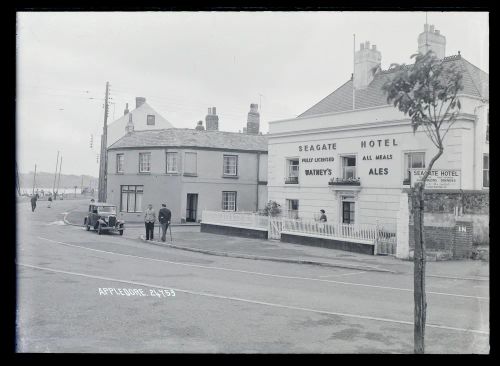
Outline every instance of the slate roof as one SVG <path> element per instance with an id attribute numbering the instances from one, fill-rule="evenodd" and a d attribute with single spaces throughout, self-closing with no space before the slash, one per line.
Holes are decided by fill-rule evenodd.
<path id="1" fill-rule="evenodd" d="M 444 62 L 454 62 L 463 72 L 463 82 L 464 88 L 461 93 L 478 97 L 489 100 L 489 75 L 466 60 L 459 55 L 444 57 Z M 340 112 L 353 110 L 352 96 L 353 92 L 353 81 L 351 79 L 313 106 L 297 117 L 302 117 L 330 113 Z M 394 74 L 395 68 L 378 73 L 366 89 L 360 89 L 355 91 L 355 110 L 360 109 L 388 105 L 386 97 L 381 89 L 387 78 Z"/>
<path id="2" fill-rule="evenodd" d="M 219 131 L 200 131 L 192 129 L 182 128 L 170 128 L 166 129 L 135 131 L 126 135 L 109 147 L 108 149 L 141 148 L 162 147 L 208 148 L 231 150 L 236 150 L 259 151 L 267 152 L 268 148 L 266 135 L 253 135 L 242 133 Z"/>

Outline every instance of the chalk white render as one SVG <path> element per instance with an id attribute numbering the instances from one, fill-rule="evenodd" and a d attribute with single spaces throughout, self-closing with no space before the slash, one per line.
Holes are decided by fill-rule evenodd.
<path id="1" fill-rule="evenodd" d="M 269 122 L 269 145 L 268 196 L 288 210 L 293 203 L 299 217 L 306 219 L 318 218 L 320 208 L 326 211 L 329 221 L 349 223 L 372 224 L 378 223 L 395 232 L 396 223 L 406 197 L 404 189 L 410 187 L 412 169 L 424 168 L 437 151 L 422 131 L 414 135 L 408 118 L 387 102 L 381 88 L 390 70 L 373 75 L 371 69 L 380 64 L 383 51 L 365 41 L 355 52 L 355 67 L 353 77 L 319 102 L 297 117 Z M 488 128 L 489 95 L 488 74 L 468 62 L 465 55 L 458 54 L 445 57 L 445 62 L 454 63 L 463 71 L 464 88 L 459 96 L 462 106 L 458 119 L 446 137 L 444 154 L 435 164 L 434 169 L 450 169 L 450 178 L 439 180 L 437 188 L 469 190 L 489 190 L 489 153 Z M 432 26 L 426 27 L 418 39 L 418 51 L 425 51 L 425 33 L 428 33 L 428 47 L 439 56 L 445 56 L 445 38 Z M 349 178 L 356 179 L 350 184 L 329 184 L 330 179 L 343 181 Z M 432 182 L 428 182 L 427 187 L 432 188 Z"/>
<path id="2" fill-rule="evenodd" d="M 126 105 L 123 116 L 112 122 L 107 127 L 107 147 L 109 147 L 121 138 L 127 134 L 127 126 L 132 123 L 134 131 L 155 130 L 173 128 L 174 126 L 157 112 L 146 102 L 146 98 L 142 97 L 136 97 L 136 102 L 135 109 L 129 111 L 128 104 Z"/>

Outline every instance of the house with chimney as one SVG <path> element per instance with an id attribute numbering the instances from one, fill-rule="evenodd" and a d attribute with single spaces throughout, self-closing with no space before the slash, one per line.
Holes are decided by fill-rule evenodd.
<path id="1" fill-rule="evenodd" d="M 263 209 L 267 202 L 267 136 L 259 134 L 260 117 L 257 104 L 252 104 L 248 115 L 247 128 L 251 133 L 224 132 L 219 130 L 219 118 L 215 107 L 209 108 L 205 120 L 205 127 L 200 120 L 193 129 L 181 128 L 144 129 L 140 130 L 135 129 L 136 118 L 124 117 L 129 118 L 123 127 L 126 131 L 125 135 L 113 143 L 108 147 L 108 168 L 107 201 L 117 205 L 120 217 L 126 221 L 142 221 L 143 212 L 150 202 L 157 211 L 163 202 L 172 211 L 172 223 L 195 222 L 200 221 L 203 210 L 226 211 L 257 211 Z"/>
<path id="2" fill-rule="evenodd" d="M 283 206 L 291 218 L 318 219 L 321 208 L 325 210 L 329 222 L 356 225 L 377 225 L 389 232 L 397 232 L 398 218 L 408 215 L 408 190 L 419 177 L 437 150 L 422 130 L 414 134 L 410 124 L 410 119 L 388 102 L 381 88 L 395 70 L 391 69 L 374 74 L 372 70 L 381 64 L 382 50 L 364 41 L 355 52 L 354 74 L 345 83 L 295 118 L 269 122 L 268 197 Z M 446 38 L 432 25 L 426 25 L 417 39 L 416 49 L 423 54 L 430 50 L 445 63 L 454 64 L 462 71 L 464 87 L 459 96 L 462 107 L 457 120 L 446 137 L 444 153 L 434 166 L 433 175 L 426 183 L 426 191 L 437 194 L 430 204 L 436 207 L 436 215 L 426 215 L 428 220 L 447 224 L 453 217 L 466 216 L 467 206 L 472 201 L 481 203 L 488 211 L 489 167 L 489 75 L 468 61 L 465 54 L 446 55 Z M 475 235 L 488 228 L 488 212 L 481 211 L 483 215 L 475 217 Z M 466 202 L 467 194 L 474 198 Z M 439 193 L 448 193 L 447 198 Z"/>
<path id="3" fill-rule="evenodd" d="M 133 125 L 134 130 L 138 131 L 155 130 L 172 128 L 174 126 L 149 105 L 144 97 L 136 97 L 136 102 L 135 109 L 130 111 L 127 102 L 123 116 L 108 124 L 107 129 L 107 148 L 117 141 L 122 137 L 125 136 L 129 128 Z"/>

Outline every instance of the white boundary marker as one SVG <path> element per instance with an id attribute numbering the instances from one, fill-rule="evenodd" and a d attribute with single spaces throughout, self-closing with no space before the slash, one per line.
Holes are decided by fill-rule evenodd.
<path id="1" fill-rule="evenodd" d="M 383 286 L 377 285 L 362 284 L 358 283 L 338 281 L 326 279 L 305 277 L 280 275 L 242 270 L 219 267 L 199 265 L 165 260 L 132 255 L 90 248 L 58 241 L 41 237 L 36 238 L 62 245 L 92 251 L 140 259 L 190 267 L 218 270 L 242 273 L 265 276 L 280 278 L 314 281 L 345 285 L 366 287 L 400 291 L 413 292 L 413 289 L 409 289 Z M 436 292 L 430 291 L 426 291 L 427 294 L 476 299 L 481 300 L 489 300 L 489 297 L 483 297 L 467 295 Z"/>
<path id="2" fill-rule="evenodd" d="M 341 316 L 351 318 L 369 320 L 408 325 L 414 325 L 413 322 L 392 319 L 352 314 L 328 311 L 280 304 L 241 298 L 220 295 L 188 290 L 178 289 L 178 288 L 162 286 L 140 282 L 124 280 L 106 277 L 66 271 L 37 266 L 23 263 L 16 263 L 19 265 L 29 268 L 83 277 L 130 284 L 154 288 L 168 289 L 172 289 L 177 292 L 216 298 L 269 306 L 273 307 L 304 311 L 322 314 Z M 489 332 L 480 330 L 452 327 L 434 324 L 425 324 L 429 328 L 434 328 L 466 332 L 489 335 Z"/>

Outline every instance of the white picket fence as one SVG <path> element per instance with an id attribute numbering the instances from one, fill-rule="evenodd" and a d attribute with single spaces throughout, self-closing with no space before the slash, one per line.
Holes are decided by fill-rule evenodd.
<path id="1" fill-rule="evenodd" d="M 217 225 L 268 230 L 270 239 L 279 239 L 282 232 L 316 236 L 340 239 L 348 239 L 376 245 L 382 239 L 384 243 L 393 238 L 385 238 L 383 232 L 379 229 L 377 225 L 359 224 L 326 223 L 310 220 L 298 220 L 282 217 L 270 217 L 248 212 L 235 212 L 213 211 L 204 210 L 202 213 L 202 223 L 212 224 Z M 380 254 L 391 254 L 393 248 L 384 248 L 384 252 Z"/>
<path id="2" fill-rule="evenodd" d="M 323 223 L 315 221 L 301 220 L 296 220 L 285 218 L 283 218 L 283 226 L 282 231 L 285 232 L 305 234 L 334 238 L 351 239 L 375 243 L 377 237 L 377 225 L 360 225 L 336 223 Z"/>
<path id="3" fill-rule="evenodd" d="M 268 217 L 259 215 L 256 213 L 244 212 L 240 212 L 212 211 L 204 210 L 202 213 L 202 223 L 204 223 L 225 226 L 223 225 L 238 227 L 263 229 L 267 230 L 268 226 Z"/>

